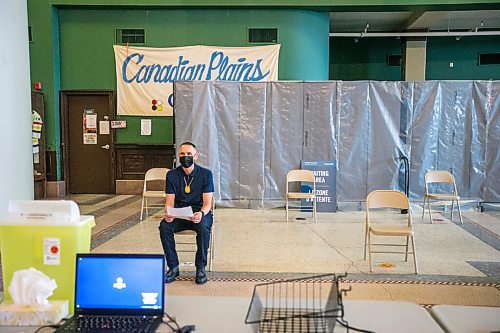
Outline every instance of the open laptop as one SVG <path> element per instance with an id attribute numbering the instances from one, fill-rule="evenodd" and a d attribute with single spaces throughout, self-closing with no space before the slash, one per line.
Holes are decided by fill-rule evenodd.
<path id="1" fill-rule="evenodd" d="M 61 326 L 55 332 L 125 332 L 129 333 L 138 332 L 155 332 L 162 320 L 164 312 L 164 274 L 165 264 L 163 255 L 127 254 L 77 254 L 76 261 L 76 270 L 74 316 Z"/>

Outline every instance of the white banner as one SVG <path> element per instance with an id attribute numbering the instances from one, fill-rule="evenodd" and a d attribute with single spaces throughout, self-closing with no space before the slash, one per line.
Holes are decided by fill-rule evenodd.
<path id="1" fill-rule="evenodd" d="M 250 81 L 278 81 L 278 62 L 280 45 L 274 45 L 254 47 L 235 47 L 193 46 L 173 48 L 154 48 L 121 46 L 115 45 L 114 48 L 116 65 L 117 85 L 117 97 L 118 101 L 117 110 L 118 115 L 173 116 L 173 81 L 180 80 L 193 80 Z"/>

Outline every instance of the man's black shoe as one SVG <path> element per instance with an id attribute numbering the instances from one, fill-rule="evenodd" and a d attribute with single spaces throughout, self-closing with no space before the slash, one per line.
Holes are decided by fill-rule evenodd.
<path id="1" fill-rule="evenodd" d="M 177 267 L 170 269 L 169 269 L 165 275 L 165 283 L 169 283 L 174 282 L 175 278 L 179 276 L 179 268 L 177 265 Z"/>
<path id="2" fill-rule="evenodd" d="M 205 268 L 197 268 L 196 271 L 196 276 L 195 280 L 196 284 L 205 284 L 208 280 L 205 270 Z"/>

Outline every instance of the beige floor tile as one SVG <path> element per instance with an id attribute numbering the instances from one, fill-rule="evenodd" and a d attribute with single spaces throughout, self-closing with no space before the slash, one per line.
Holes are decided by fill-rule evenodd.
<path id="1" fill-rule="evenodd" d="M 131 195 L 119 195 L 115 196 L 111 197 L 113 198 L 108 199 L 93 205 L 79 205 L 80 209 L 80 213 L 83 215 L 90 215 L 97 210 L 119 202 L 125 199 L 127 199 L 131 197 Z M 93 197 L 97 197 L 97 195 L 92 195 Z"/>
<path id="2" fill-rule="evenodd" d="M 480 212 L 464 212 L 463 215 L 465 217 L 480 225 L 486 229 L 497 235 L 500 235 L 500 224 L 498 219 L 488 214 L 487 214 Z"/>
<path id="3" fill-rule="evenodd" d="M 130 217 L 131 216 L 137 214 L 137 211 L 140 210 L 141 204 L 141 200 L 137 200 L 114 211 L 112 211 L 97 218 L 96 219 L 96 225 L 92 231 L 93 234 L 97 234 L 113 226 L 118 222 Z"/>

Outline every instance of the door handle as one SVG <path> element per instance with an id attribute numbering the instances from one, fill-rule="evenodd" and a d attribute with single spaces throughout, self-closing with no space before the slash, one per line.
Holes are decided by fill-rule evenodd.
<path id="1" fill-rule="evenodd" d="M 103 149 L 109 150 L 110 149 L 110 145 L 108 144 L 100 147 Z"/>

